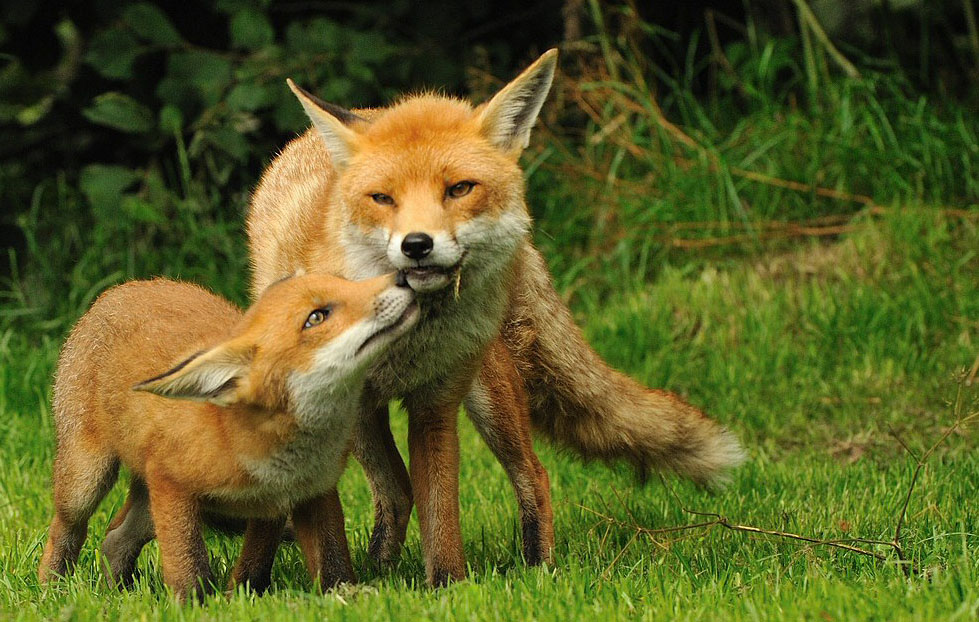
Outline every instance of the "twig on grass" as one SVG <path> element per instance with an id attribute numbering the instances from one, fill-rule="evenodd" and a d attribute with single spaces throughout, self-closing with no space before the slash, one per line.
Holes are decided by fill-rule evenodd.
<path id="1" fill-rule="evenodd" d="M 916 462 L 915 468 L 900 512 L 897 519 L 893 538 L 890 544 L 902 563 L 907 563 L 901 539 L 902 530 L 905 523 L 909 504 L 920 474 L 930 457 L 938 447 L 942 445 L 950 436 L 972 420 L 979 418 L 979 410 L 963 417 L 961 411 L 963 403 L 962 386 L 960 382 L 953 405 L 953 411 L 956 415 L 956 421 L 919 458 L 900 438 L 897 434 L 892 431 L 892 435 L 899 440 L 902 446 Z M 914 568 L 913 563 L 903 566 L 906 574 L 910 574 Z"/>
<path id="2" fill-rule="evenodd" d="M 957 419 L 923 454 L 917 455 L 897 433 L 892 430 L 891 434 L 916 463 L 900 509 L 896 517 L 893 537 L 889 540 L 856 537 L 828 539 L 733 522 L 719 513 L 694 510 L 685 506 L 674 488 L 664 480 L 664 484 L 676 500 L 682 511 L 691 515 L 708 518 L 704 521 L 661 528 L 647 528 L 639 523 L 615 487 L 611 489 L 629 518 L 627 522 L 612 516 L 603 500 L 606 509 L 604 513 L 579 504 L 579 508 L 597 517 L 607 528 L 602 540 L 603 546 L 612 527 L 622 527 L 634 531 L 627 543 L 600 575 L 600 579 L 605 579 L 622 558 L 627 550 L 641 535 L 648 537 L 653 544 L 664 549 L 679 538 L 662 542 L 657 536 L 702 530 L 704 536 L 716 527 L 757 536 L 764 536 L 805 542 L 812 546 L 825 546 L 872 558 L 882 562 L 889 562 L 892 556 L 866 547 L 876 546 L 889 548 L 904 573 L 908 577 L 919 574 L 920 568 L 908 555 L 903 543 L 903 531 L 907 521 L 908 509 L 921 473 L 932 455 L 953 434 L 971 422 L 979 418 L 979 410 L 962 415 L 963 403 L 962 386 L 961 382 L 952 407 Z"/>

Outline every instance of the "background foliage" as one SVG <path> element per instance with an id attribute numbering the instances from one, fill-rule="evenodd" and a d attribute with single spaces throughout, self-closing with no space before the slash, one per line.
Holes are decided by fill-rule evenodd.
<path id="1" fill-rule="evenodd" d="M 827 84 L 836 72 L 788 1 L 666 3 L 661 6 L 589 2 L 407 2 L 320 3 L 213 0 L 193 4 L 103 0 L 96 2 L 7 3 L 3 7 L 0 37 L 0 235 L 9 250 L 0 272 L 12 276 L 18 314 L 75 317 L 105 284 L 139 275 L 172 274 L 211 281 L 209 275 L 223 274 L 220 289 L 240 300 L 246 270 L 239 228 L 249 192 L 269 157 L 306 124 L 283 80 L 290 76 L 328 100 L 351 106 L 383 105 L 404 90 L 427 86 L 484 96 L 538 52 L 565 38 L 564 69 L 570 94 L 548 107 L 550 129 L 572 139 L 613 123 L 624 140 L 640 139 L 638 159 L 626 158 L 612 131 L 577 148 L 565 165 L 580 159 L 614 175 L 597 192 L 607 190 L 615 179 L 660 175 L 665 146 L 656 108 L 687 127 L 702 146 L 756 158 L 766 155 L 741 139 L 764 123 L 776 128 L 785 109 L 812 113 L 797 123 L 820 124 L 842 103 L 856 116 L 911 117 L 921 132 L 942 113 L 948 93 L 964 99 L 960 112 L 975 102 L 976 48 L 957 1 L 911 3 L 901 11 L 879 2 L 817 2 L 813 8 L 836 28 L 832 34 L 874 75 L 839 86 Z M 973 136 L 969 122 L 948 111 L 942 118 L 961 127 L 945 136 L 910 145 L 894 196 L 919 191 L 932 200 L 949 190 L 964 200 L 975 195 Z M 906 138 L 886 121 L 849 143 L 842 141 L 844 128 L 805 154 L 786 146 L 774 155 L 799 158 L 804 180 L 831 181 L 837 175 L 817 151 L 831 149 L 839 167 L 868 166 L 867 153 L 889 143 L 903 150 Z M 694 214 L 685 200 L 669 215 L 643 205 L 644 220 L 748 219 L 772 213 L 746 214 L 731 182 L 723 197 L 706 197 L 716 214 Z M 607 237 L 607 207 L 578 211 L 570 223 L 577 227 L 598 218 L 598 226 L 569 231 L 571 238 Z M 963 159 L 935 176 L 916 172 L 920 163 L 936 165 L 929 148 L 960 151 Z M 866 100 L 891 90 L 878 106 L 863 107 Z M 819 127 L 799 127 L 798 137 L 824 131 Z M 811 211 L 808 205 L 779 215 Z"/>
<path id="2" fill-rule="evenodd" d="M 583 0 L 455 3 L 209 0 L 193 3 L 100 0 L 4 3 L 0 8 L 0 233 L 7 251 L 0 268 L 0 584 L 0 616 L 16 619 L 294 619 L 298 614 L 343 619 L 465 618 L 538 619 L 973 619 L 979 610 L 975 430 L 959 429 L 931 457 L 910 504 L 902 541 L 923 573 L 907 578 L 890 556 L 886 563 L 822 547 L 708 530 L 638 535 L 632 526 L 669 527 L 701 520 L 681 508 L 710 509 L 740 522 L 830 539 L 890 540 L 917 454 L 976 408 L 979 367 L 979 39 L 972 0 L 776 0 L 649 2 Z M 390 570 L 371 568 L 364 556 L 372 515 L 368 488 L 359 469 L 347 469 L 341 487 L 355 567 L 366 584 L 328 597 L 312 594 L 296 547 L 283 546 L 275 566 L 273 592 L 261 599 L 242 591 L 197 608 L 179 608 L 164 598 L 153 544 L 140 559 L 141 579 L 132 593 L 101 586 L 97 544 L 124 491 L 118 485 L 93 519 L 77 573 L 54 587 L 38 585 L 35 571 L 51 509 L 49 481 L 53 448 L 49 384 L 63 335 L 96 295 L 115 282 L 161 274 L 195 280 L 244 305 L 248 270 L 242 223 L 250 190 L 272 155 L 307 124 L 283 82 L 290 76 L 328 100 L 351 107 L 382 105 L 406 90 L 433 87 L 481 100 L 552 44 L 562 48 L 561 72 L 524 158 L 536 242 L 589 341 L 612 364 L 647 384 L 680 392 L 743 438 L 751 456 L 728 489 L 715 495 L 689 486 L 635 488 L 626 472 L 577 462 L 544 445 L 538 449 L 552 479 L 557 536 L 556 569 L 528 569 L 520 561 L 519 525 L 507 478 L 469 423 L 461 421 L 463 532 L 472 579 L 433 594 L 420 586 L 424 575 L 417 530 L 412 525 L 401 563 Z M 227 576 L 239 540 L 209 536 L 217 576 Z M 405 439 L 405 417 L 394 416 L 395 439 Z"/>

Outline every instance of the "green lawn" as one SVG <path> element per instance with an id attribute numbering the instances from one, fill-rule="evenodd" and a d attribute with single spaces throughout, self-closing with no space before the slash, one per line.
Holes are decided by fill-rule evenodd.
<path id="1" fill-rule="evenodd" d="M 554 568 L 528 570 L 520 560 L 516 509 L 502 471 L 467 421 L 462 424 L 462 515 L 471 579 L 436 592 L 425 588 L 417 529 L 413 523 L 401 564 L 382 573 L 368 568 L 364 553 L 371 520 L 369 493 L 359 467 L 352 463 L 341 484 L 355 564 L 363 583 L 326 595 L 312 593 L 296 546 L 283 545 L 275 566 L 272 591 L 263 598 L 241 593 L 182 608 L 169 600 L 162 588 L 155 545 L 148 546 L 139 562 L 143 574 L 134 592 L 121 593 L 102 585 L 96 552 L 111 513 L 123 503 L 123 487 L 118 485 L 95 516 L 75 576 L 59 584 L 41 587 L 34 576 L 51 508 L 49 485 L 53 440 L 48 391 L 59 340 L 9 328 L 0 337 L 4 365 L 0 377 L 0 433 L 5 458 L 0 464 L 0 582 L 0 611 L 12 619 L 286 619 L 327 616 L 331 619 L 630 619 L 635 617 L 701 620 L 973 619 L 979 609 L 979 514 L 974 498 L 979 469 L 974 432 L 955 433 L 930 459 L 910 502 L 903 543 L 923 572 L 907 579 L 897 565 L 825 547 L 714 528 L 636 537 L 630 522 L 655 529 L 698 522 L 657 479 L 639 489 L 626 470 L 583 464 L 542 444 L 539 452 L 551 475 L 557 537 Z M 611 362 L 649 384 L 678 390 L 739 433 L 751 456 L 726 489 L 712 494 L 684 483 L 669 482 L 686 508 L 720 513 L 734 522 L 822 538 L 890 539 L 914 464 L 893 435 L 917 451 L 935 441 L 957 417 L 949 403 L 961 389 L 960 416 L 975 408 L 975 392 L 956 381 L 979 352 L 976 320 L 979 316 L 979 234 L 973 221 L 951 220 L 919 208 L 877 219 L 842 239 L 734 259 L 663 268 L 656 279 L 642 286 L 625 286 L 600 300 L 581 295 L 573 307 L 590 340 Z M 226 576 L 240 544 L 235 538 L 213 534 L 208 541 L 217 574 Z M 405 439 L 404 415 L 395 416 L 396 438 Z"/>
<path id="2" fill-rule="evenodd" d="M 637 487 L 626 468 L 584 464 L 542 443 L 538 449 L 551 477 L 557 540 L 554 568 L 526 568 L 520 557 L 518 513 L 505 475 L 466 419 L 462 420 L 461 506 L 470 579 L 435 592 L 425 587 L 417 526 L 413 521 L 400 564 L 383 572 L 370 568 L 364 555 L 373 511 L 360 467 L 351 464 L 340 485 L 359 585 L 324 595 L 313 593 L 295 545 L 280 548 L 270 593 L 260 598 L 243 592 L 181 607 L 163 590 L 154 543 L 140 557 L 141 578 L 132 592 L 119 592 L 104 586 L 96 553 L 110 516 L 122 504 L 124 487 L 118 484 L 96 514 L 75 575 L 56 585 L 39 586 L 35 573 L 51 511 L 50 475 L 54 441 L 49 396 L 51 375 L 63 334 L 99 291 L 123 279 L 164 274 L 198 281 L 242 303 L 248 274 L 240 220 L 226 216 L 245 205 L 243 188 L 212 188 L 196 178 L 166 177 L 179 201 L 162 202 L 163 223 L 100 219 L 68 176 L 38 187 L 32 207 L 20 211 L 28 245 L 0 305 L 0 618 L 69 620 L 200 619 L 432 619 L 909 620 L 974 619 L 979 611 L 979 462 L 974 428 L 957 429 L 930 457 L 909 503 L 901 543 L 920 572 L 908 578 L 887 547 L 863 546 L 888 555 L 886 562 L 821 545 L 713 527 L 639 535 L 636 528 L 669 529 L 707 520 L 684 509 L 721 514 L 733 523 L 830 540 L 853 538 L 890 540 L 916 465 L 903 444 L 920 455 L 957 421 L 979 409 L 977 386 L 963 383 L 979 355 L 979 120 L 963 106 L 919 96 L 879 74 L 856 80 L 825 80 L 800 103 L 804 72 L 779 91 L 766 47 L 738 68 L 740 81 L 759 99 L 699 102 L 682 81 L 662 83 L 659 103 L 651 98 L 640 67 L 606 58 L 619 84 L 598 78 L 562 83 L 551 102 L 584 102 L 568 116 L 581 135 L 554 135 L 566 117 L 548 116 L 525 160 L 538 243 L 587 337 L 609 362 L 649 385 L 677 391 L 738 433 L 750 457 L 724 490 L 710 492 L 673 479 Z M 207 539 L 217 575 L 226 578 L 241 542 L 215 533 Z M 655 119 L 659 104 L 678 125 L 674 132 Z M 405 440 L 405 416 L 393 416 L 396 439 Z M 803 232 L 784 227 L 805 222 Z"/>

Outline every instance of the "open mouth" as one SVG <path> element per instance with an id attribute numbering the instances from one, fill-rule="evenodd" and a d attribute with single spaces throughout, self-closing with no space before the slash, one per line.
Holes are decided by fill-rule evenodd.
<path id="1" fill-rule="evenodd" d="M 455 264 L 446 267 L 440 266 L 423 266 L 408 268 L 403 271 L 409 276 L 422 279 L 437 275 L 442 276 L 452 275 L 461 268 L 461 260 Z"/>
<path id="2" fill-rule="evenodd" d="M 359 355 L 372 344 L 395 332 L 407 323 L 411 321 L 418 313 L 418 302 L 413 300 L 405 309 L 397 320 L 374 333 L 365 340 L 357 349 L 356 355 Z"/>

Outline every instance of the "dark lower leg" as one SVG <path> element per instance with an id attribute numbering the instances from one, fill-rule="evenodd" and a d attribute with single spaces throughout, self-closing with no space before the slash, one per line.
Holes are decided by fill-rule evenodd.
<path id="1" fill-rule="evenodd" d="M 355 439 L 353 453 L 362 466 L 371 486 L 375 510 L 375 522 L 368 549 L 369 557 L 377 563 L 390 563 L 399 556 L 405 537 L 412 506 L 412 491 L 406 468 L 390 431 L 388 408 L 386 404 L 369 412 L 364 412 Z"/>
<path id="2" fill-rule="evenodd" d="M 149 493 L 142 480 L 134 476 L 131 483 L 128 497 L 125 504 L 110 523 L 102 548 L 102 556 L 106 569 L 106 575 L 113 584 L 128 587 L 132 582 L 135 573 L 138 557 L 142 549 L 154 536 L 154 529 L 149 507 Z"/>
<path id="3" fill-rule="evenodd" d="M 243 548 L 233 571 L 228 589 L 233 589 L 236 585 L 245 584 L 252 590 L 261 593 L 267 590 L 271 582 L 271 573 L 275 556 L 285 522 L 285 516 L 271 519 L 252 519 L 248 521 L 245 531 Z"/>
<path id="4" fill-rule="evenodd" d="M 297 539 L 305 557 L 307 566 L 312 579 L 318 581 L 324 591 L 330 589 L 341 583 L 355 581 L 346 535 L 342 508 L 336 489 L 324 495 L 310 500 L 296 507 L 293 512 L 293 522 L 295 526 Z"/>

